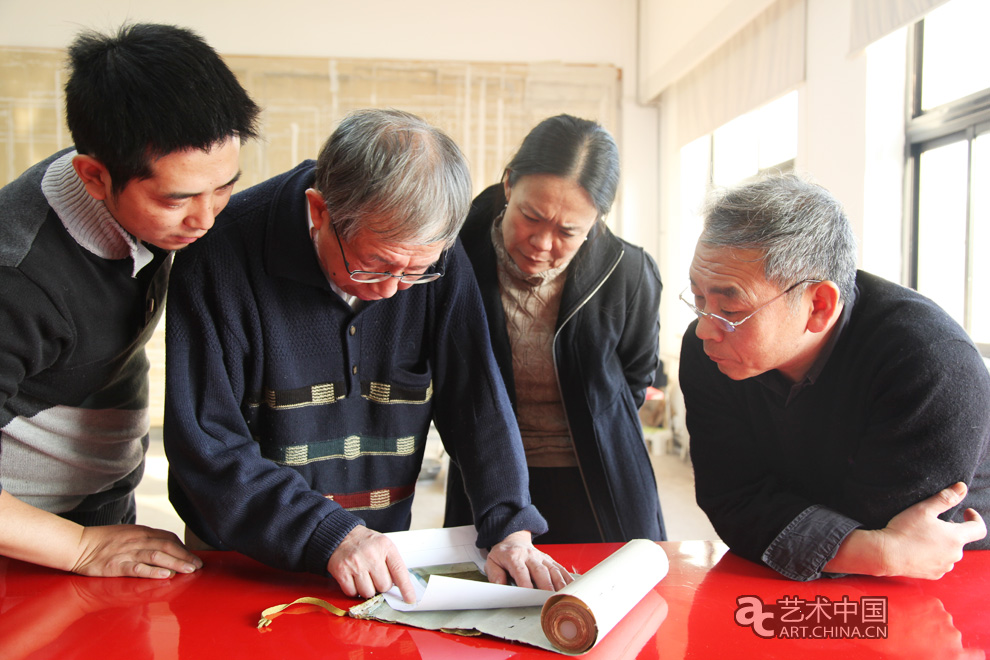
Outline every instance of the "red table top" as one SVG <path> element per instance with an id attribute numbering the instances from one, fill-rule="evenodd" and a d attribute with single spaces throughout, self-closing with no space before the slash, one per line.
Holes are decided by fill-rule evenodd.
<path id="1" fill-rule="evenodd" d="M 0 557 L 0 659 L 85 658 L 115 659 L 222 658 L 372 658 L 437 660 L 561 658 L 566 656 L 490 637 L 466 637 L 332 615 L 304 606 L 287 610 L 265 632 L 255 629 L 263 609 L 305 596 L 319 597 L 344 608 L 359 602 L 342 595 L 331 580 L 268 568 L 236 553 L 203 552 L 204 570 L 164 581 L 123 578 L 85 578 Z M 990 588 L 990 551 L 969 551 L 954 571 L 937 581 L 851 577 L 799 583 L 783 579 L 774 572 L 728 553 L 723 543 L 699 542 L 662 542 L 670 561 L 670 572 L 586 658 L 614 660 L 618 658 L 852 658 L 985 658 L 990 645 L 990 618 L 985 610 Z M 542 546 L 568 568 L 583 573 L 619 548 L 620 544 Z"/>

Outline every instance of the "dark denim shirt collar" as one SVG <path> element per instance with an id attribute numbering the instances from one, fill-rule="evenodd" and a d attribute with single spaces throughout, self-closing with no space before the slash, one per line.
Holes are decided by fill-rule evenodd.
<path id="1" fill-rule="evenodd" d="M 844 302 L 843 309 L 839 319 L 832 330 L 829 338 L 803 380 L 792 384 L 776 369 L 764 373 L 754 377 L 755 380 L 776 394 L 785 399 L 784 407 L 791 403 L 802 391 L 816 382 L 828 361 L 838 341 L 848 325 L 855 302 L 857 293 L 855 287 L 851 299 Z"/>

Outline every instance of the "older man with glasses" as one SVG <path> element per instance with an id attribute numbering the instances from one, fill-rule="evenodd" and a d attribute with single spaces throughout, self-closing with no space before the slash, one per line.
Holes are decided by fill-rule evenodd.
<path id="1" fill-rule="evenodd" d="M 795 580 L 811 580 L 826 574 L 897 575 L 936 579 L 952 568 L 965 549 L 990 548 L 982 515 L 990 510 L 990 376 L 978 351 L 963 329 L 935 304 L 915 292 L 856 269 L 856 243 L 842 207 L 826 190 L 794 175 L 775 175 L 713 194 L 705 207 L 705 224 L 690 267 L 690 284 L 680 298 L 698 317 L 683 336 L 680 369 L 698 500 L 722 539 L 737 553 Z"/>
<path id="2" fill-rule="evenodd" d="M 466 476 L 480 546 L 489 548 L 487 572 L 491 581 L 556 590 L 571 579 L 565 569 L 532 545 L 532 536 L 546 532 L 546 522 L 530 503 L 525 462 L 519 432 L 492 352 L 480 294 L 466 255 L 456 240 L 470 203 L 470 178 L 462 153 L 446 135 L 417 117 L 399 111 L 369 110 L 349 114 L 326 143 L 317 158 L 234 196 L 212 236 L 184 252 L 175 264 L 167 322 L 167 387 L 165 445 L 170 461 L 170 498 L 186 525 L 190 546 L 237 550 L 272 566 L 333 576 L 346 594 L 368 597 L 397 585 L 407 602 L 413 598 L 412 582 L 393 544 L 381 533 L 407 529 L 429 426 L 434 421 L 449 454 Z"/>

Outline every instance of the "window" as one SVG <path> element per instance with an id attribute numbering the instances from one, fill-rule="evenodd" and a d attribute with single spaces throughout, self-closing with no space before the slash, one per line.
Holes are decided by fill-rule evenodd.
<path id="1" fill-rule="evenodd" d="M 753 111 L 736 118 L 715 130 L 685 145 L 680 151 L 680 189 L 681 211 L 678 227 L 678 263 L 674 267 L 682 280 L 670 284 L 675 296 L 687 283 L 687 275 L 697 240 L 702 228 L 701 207 L 708 192 L 714 187 L 735 185 L 761 173 L 772 171 L 788 172 L 793 170 L 797 152 L 798 132 L 798 92 L 794 91 Z M 678 304 L 674 309 L 676 327 L 685 328 L 696 317 L 685 306 Z"/>
<path id="2" fill-rule="evenodd" d="M 772 171 L 789 171 L 793 169 L 797 150 L 798 124 L 797 92 L 792 92 L 754 111 L 741 116 L 715 130 L 712 136 L 712 183 L 717 186 L 730 186 L 763 172 Z"/>
<path id="3" fill-rule="evenodd" d="M 939 106 L 990 88 L 990 69 L 983 65 L 990 51 L 986 38 L 986 21 L 990 16 L 990 9 L 984 0 L 954 0 L 931 13 L 923 22 L 924 35 L 921 68 L 921 110 L 928 111 Z"/>
<path id="4" fill-rule="evenodd" d="M 990 56 L 990 43 L 977 31 L 990 20 L 990 5 L 983 0 L 953 0 L 934 11 L 914 27 L 909 116 L 907 134 L 909 148 L 910 214 L 908 232 L 909 285 L 938 303 L 968 331 L 985 356 L 990 356 L 990 268 L 981 257 L 990 249 L 990 214 L 985 183 L 990 172 L 990 74 L 981 64 Z"/>

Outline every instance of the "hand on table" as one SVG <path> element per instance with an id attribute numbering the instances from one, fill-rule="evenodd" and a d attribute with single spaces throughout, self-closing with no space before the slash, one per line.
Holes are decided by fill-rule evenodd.
<path id="1" fill-rule="evenodd" d="M 0 491 L 0 555 L 91 577 L 121 577 L 168 578 L 177 573 L 191 573 L 202 566 L 202 561 L 186 549 L 175 535 L 170 532 L 137 525 L 116 525 L 86 527 L 23 502 L 6 491 Z"/>
<path id="2" fill-rule="evenodd" d="M 176 535 L 170 532 L 137 525 L 112 525 L 83 528 L 80 538 L 78 555 L 70 571 L 87 576 L 116 577 L 168 578 L 178 573 L 191 573 L 203 566 L 202 561 L 184 547 Z"/>
<path id="3" fill-rule="evenodd" d="M 345 594 L 352 597 L 358 595 L 367 599 L 394 586 L 398 587 L 404 601 L 411 603 L 415 603 L 415 593 L 411 579 L 405 564 L 397 549 L 390 539 L 383 534 L 360 525 L 351 530 L 330 557 L 327 568 Z"/>
<path id="4" fill-rule="evenodd" d="M 490 582 L 497 584 L 507 584 L 509 575 L 514 580 L 517 586 L 555 591 L 561 588 L 573 580 L 569 572 L 548 555 L 538 550 L 533 546 L 531 533 L 527 531 L 519 531 L 509 535 L 499 543 L 492 547 L 486 562 L 486 573 Z"/>

